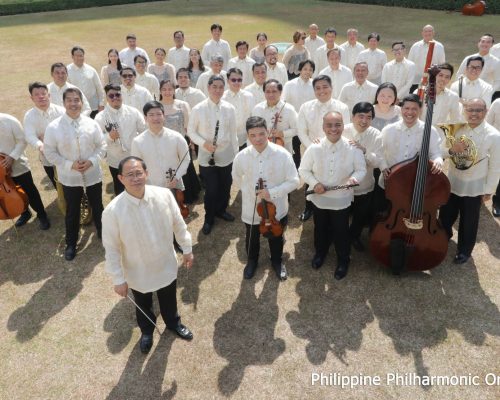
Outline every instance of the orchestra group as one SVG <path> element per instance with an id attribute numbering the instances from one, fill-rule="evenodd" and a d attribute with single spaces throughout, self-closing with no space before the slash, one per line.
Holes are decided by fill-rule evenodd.
<path id="1" fill-rule="evenodd" d="M 236 218 L 227 211 L 233 184 L 241 191 L 241 217 L 246 229 L 245 244 L 247 256 L 243 279 L 252 279 L 259 264 L 260 236 L 268 240 L 272 267 L 280 281 L 288 277 L 282 258 L 290 195 L 304 183 L 305 207 L 299 218 L 304 222 L 313 217 L 314 230 L 312 268 L 321 268 L 333 242 L 337 260 L 334 276 L 338 281 L 347 275 L 352 247 L 361 253 L 366 247 L 360 233 L 388 211 L 385 185 L 398 164 L 413 160 L 427 142 L 430 174 L 446 174 L 452 192 L 439 210 L 439 223 L 450 240 L 454 223 L 459 219 L 455 264 L 467 263 L 476 243 L 481 203 L 493 197 L 493 216 L 500 217 L 500 46 L 489 33 L 478 38 L 478 52 L 466 57 L 457 70 L 446 60 L 444 46 L 435 39 L 433 26 L 422 27 L 422 39 L 412 44 L 407 55 L 404 41 L 392 43 L 392 62 L 379 47 L 381 36 L 371 32 L 364 47 L 355 28 L 347 30 L 347 42 L 337 45 L 335 28 L 328 27 L 321 38 L 317 24 L 310 24 L 308 33 L 297 30 L 279 62 L 279 47 L 268 43 L 267 33 L 257 33 L 257 46 L 251 49 L 247 40 L 236 41 L 234 58 L 230 44 L 222 38 L 222 26 L 214 23 L 210 28 L 212 37 L 200 50 L 186 47 L 184 31 L 173 32 L 174 46 L 167 51 L 157 47 L 152 61 L 145 50 L 137 46 L 137 36 L 128 33 L 124 50 L 109 49 L 107 64 L 98 72 L 85 62 L 85 49 L 77 45 L 71 49 L 72 64 L 54 62 L 50 68 L 52 83 L 30 82 L 28 89 L 34 107 L 25 113 L 23 124 L 11 115 L 0 113 L 0 168 L 25 192 L 29 203 L 14 224 L 18 228 L 28 223 L 34 210 L 41 230 L 50 229 L 50 222 L 32 176 L 24 150 L 28 144 L 37 150 L 41 164 L 65 206 L 65 260 L 72 261 L 76 257 L 82 213 L 90 214 L 106 252 L 106 270 L 112 277 L 116 292 L 123 297 L 132 289 L 141 336 L 140 347 L 145 354 L 150 351 L 156 318 L 152 310 L 152 294 L 156 291 L 165 325 L 186 340 L 194 336 L 180 321 L 176 300 L 177 261 L 175 251 L 182 252 L 186 267 L 193 265 L 191 236 L 185 221 L 190 206 L 204 191 L 204 236 L 218 230 L 219 220 L 231 222 Z M 425 100 L 428 64 L 437 65 L 434 98 L 426 137 L 426 109 L 431 108 Z M 114 199 L 103 208 L 101 159 L 107 163 L 113 183 Z M 0 196 L 0 216 L 10 216 Z"/>

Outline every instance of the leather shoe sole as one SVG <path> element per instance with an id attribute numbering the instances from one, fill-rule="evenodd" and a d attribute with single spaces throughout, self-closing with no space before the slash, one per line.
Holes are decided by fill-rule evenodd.
<path id="1" fill-rule="evenodd" d="M 178 324 L 176 328 L 170 329 L 171 330 L 174 332 L 181 338 L 189 341 L 193 339 L 193 335 L 191 331 L 185 326 L 182 324 Z"/>
<path id="2" fill-rule="evenodd" d="M 467 262 L 470 257 L 464 254 L 460 253 L 456 255 L 453 261 L 454 264 L 463 264 Z"/>
<path id="3" fill-rule="evenodd" d="M 339 265 L 336 269 L 334 275 L 334 276 L 336 280 L 340 280 L 344 278 L 347 274 L 348 266 L 344 265 Z"/>
<path id="4" fill-rule="evenodd" d="M 64 254 L 67 261 L 70 261 L 74 259 L 76 255 L 76 246 L 74 246 L 68 245 L 65 250 Z"/>
<path id="5" fill-rule="evenodd" d="M 258 265 L 255 261 L 249 261 L 246 266 L 245 266 L 243 275 L 245 279 L 249 279 L 253 278 L 254 275 Z"/>
<path id="6" fill-rule="evenodd" d="M 311 265 L 313 269 L 318 269 L 323 265 L 325 257 L 318 254 L 317 255 L 316 253 L 311 262 Z"/>
<path id="7" fill-rule="evenodd" d="M 205 222 L 202 228 L 202 233 L 206 235 L 210 234 L 210 233 L 212 229 L 212 225 L 208 223 Z"/>
<path id="8" fill-rule="evenodd" d="M 152 347 L 153 343 L 153 335 L 151 334 L 142 334 L 140 340 L 140 349 L 143 354 L 148 354 L 150 351 Z"/>

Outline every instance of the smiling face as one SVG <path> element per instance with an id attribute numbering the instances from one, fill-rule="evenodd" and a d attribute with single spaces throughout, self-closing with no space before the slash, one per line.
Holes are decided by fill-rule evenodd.
<path id="1" fill-rule="evenodd" d="M 385 88 L 381 90 L 377 96 L 377 102 L 381 104 L 386 106 L 390 106 L 393 105 L 396 99 L 393 90 L 389 89 L 390 88 Z"/>
<path id="2" fill-rule="evenodd" d="M 118 90 L 110 89 L 106 95 L 107 101 L 111 108 L 119 110 L 122 105 L 122 100 L 121 91 L 116 91 Z"/>
<path id="3" fill-rule="evenodd" d="M 164 120 L 164 114 L 161 108 L 151 108 L 147 113 L 145 116 L 146 123 L 147 123 L 149 128 L 152 132 L 156 133 L 160 132 L 163 128 Z"/>
<path id="4" fill-rule="evenodd" d="M 172 83 L 171 82 L 167 82 L 163 84 L 160 89 L 160 93 L 162 97 L 162 99 L 173 99 L 175 93 L 175 89 Z"/>
<path id="5" fill-rule="evenodd" d="M 309 64 L 304 64 L 304 65 L 300 72 L 300 76 L 303 80 L 307 81 L 308 80 L 312 77 L 314 71 L 313 70 L 312 66 Z"/>
<path id="6" fill-rule="evenodd" d="M 132 159 L 127 161 L 123 166 L 122 173 L 118 175 L 119 180 L 124 186 L 127 192 L 133 196 L 138 198 L 142 198 L 145 188 L 147 177 L 148 176 L 147 171 L 145 171 L 140 161 Z"/>
<path id="7" fill-rule="evenodd" d="M 270 83 L 266 84 L 265 91 L 264 90 L 265 97 L 269 106 L 273 106 L 277 104 L 280 100 L 281 92 L 278 87 L 278 85 L 275 81 Z"/>
<path id="8" fill-rule="evenodd" d="M 465 117 L 470 127 L 474 128 L 480 125 L 484 120 L 486 115 L 487 109 L 485 102 L 481 99 L 473 99 L 469 101 L 464 105 L 464 111 Z"/>
<path id="9" fill-rule="evenodd" d="M 72 55 L 72 59 L 75 65 L 79 67 L 83 66 L 84 62 L 84 53 L 80 50 L 75 50 Z"/>
<path id="10" fill-rule="evenodd" d="M 52 76 L 57 86 L 61 87 L 65 85 L 68 76 L 67 71 L 65 67 L 57 67 L 53 69 Z"/>
<path id="11" fill-rule="evenodd" d="M 341 115 L 335 112 L 328 112 L 323 118 L 323 129 L 325 133 L 327 139 L 332 143 L 337 143 L 342 135 L 344 127 L 343 120 Z"/>
<path id="12" fill-rule="evenodd" d="M 258 85 L 263 85 L 263 84 L 266 80 L 267 74 L 267 70 L 265 65 L 260 65 L 262 66 L 255 67 L 253 72 L 253 76 L 255 81 Z"/>
<path id="13" fill-rule="evenodd" d="M 71 118 L 73 119 L 77 119 L 80 115 L 83 105 L 82 101 L 78 94 L 74 92 L 67 92 L 63 103 L 66 110 L 66 114 Z"/>
<path id="14" fill-rule="evenodd" d="M 355 65 L 353 73 L 355 78 L 356 82 L 361 85 L 365 82 L 369 72 L 367 63 L 360 63 L 356 65 Z"/>
<path id="15" fill-rule="evenodd" d="M 239 74 L 235 72 L 231 72 L 230 77 L 229 75 L 228 81 L 229 89 L 233 92 L 237 92 L 241 89 L 242 85 L 242 76 Z"/>
<path id="16" fill-rule="evenodd" d="M 484 55 L 488 54 L 490 50 L 493 45 L 493 38 L 490 36 L 483 35 L 480 39 L 478 43 L 478 47 L 479 53 L 480 55 Z"/>
<path id="17" fill-rule="evenodd" d="M 353 125 L 357 132 L 363 132 L 369 127 L 370 127 L 372 119 L 372 113 L 356 113 L 352 118 Z"/>
<path id="18" fill-rule="evenodd" d="M 278 53 L 277 49 L 273 46 L 266 48 L 265 60 L 266 59 L 267 64 L 272 65 L 270 66 L 276 65 L 276 64 L 278 60 Z"/>
<path id="19" fill-rule="evenodd" d="M 437 74 L 436 79 L 436 86 L 439 92 L 440 92 L 445 89 L 445 88 L 449 83 L 451 79 L 451 71 L 446 69 L 441 69 L 439 73 Z"/>
<path id="20" fill-rule="evenodd" d="M 188 72 L 184 71 L 180 72 L 179 71 L 177 78 L 177 82 L 180 88 L 185 89 L 183 88 L 188 88 L 190 85 L 190 80 Z"/>
<path id="21" fill-rule="evenodd" d="M 211 83 L 213 84 L 208 85 L 208 89 L 209 97 L 214 103 L 218 104 L 223 95 L 224 91 L 224 82 L 220 80 L 215 80 Z"/>
<path id="22" fill-rule="evenodd" d="M 418 103 L 411 101 L 406 101 L 401 107 L 401 112 L 403 119 L 404 122 L 407 127 L 412 127 L 417 121 L 419 117 L 421 109 Z"/>
<path id="23" fill-rule="evenodd" d="M 475 60 L 470 62 L 468 66 L 466 68 L 465 74 L 467 78 L 471 80 L 475 80 L 478 79 L 481 73 L 483 68 L 482 63 L 480 60 Z"/>
<path id="24" fill-rule="evenodd" d="M 320 80 L 315 82 L 314 88 L 314 92 L 316 97 L 320 102 L 324 103 L 330 100 L 332 96 L 332 88 L 329 83 L 325 80 Z"/>

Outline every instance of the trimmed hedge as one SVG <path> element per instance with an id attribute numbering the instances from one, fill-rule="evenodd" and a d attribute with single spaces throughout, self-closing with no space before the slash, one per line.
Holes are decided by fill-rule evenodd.
<path id="1" fill-rule="evenodd" d="M 413 0 L 324 0 L 327 1 L 335 1 L 347 3 L 379 5 L 388 6 L 395 6 L 399 7 L 440 10 L 455 11 L 460 11 L 465 4 L 473 3 L 473 0 L 421 0 L 417 1 Z M 486 13 L 491 14 L 500 14 L 500 0 L 486 0 L 487 7 L 486 9 Z"/>
<path id="2" fill-rule="evenodd" d="M 75 9 L 123 4 L 138 3 L 145 2 L 145 0 L 44 0 L 40 1 L 21 2 L 2 4 L 0 6 L 0 16 L 4 15 L 8 15 L 39 12 L 71 9 Z M 149 0 L 152 1 L 163 1 L 161 0 Z"/>

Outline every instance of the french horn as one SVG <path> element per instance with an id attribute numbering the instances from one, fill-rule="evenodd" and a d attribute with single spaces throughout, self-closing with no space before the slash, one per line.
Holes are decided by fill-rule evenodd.
<path id="1" fill-rule="evenodd" d="M 466 149 L 462 152 L 451 154 L 450 159 L 458 170 L 466 170 L 478 163 L 478 150 L 475 142 L 465 135 L 461 135 L 457 139 L 456 134 L 458 130 L 467 125 L 466 123 L 455 123 L 453 124 L 439 124 L 438 127 L 442 129 L 445 135 L 447 147 L 450 148 L 458 141 L 463 143 L 466 145 Z"/>

